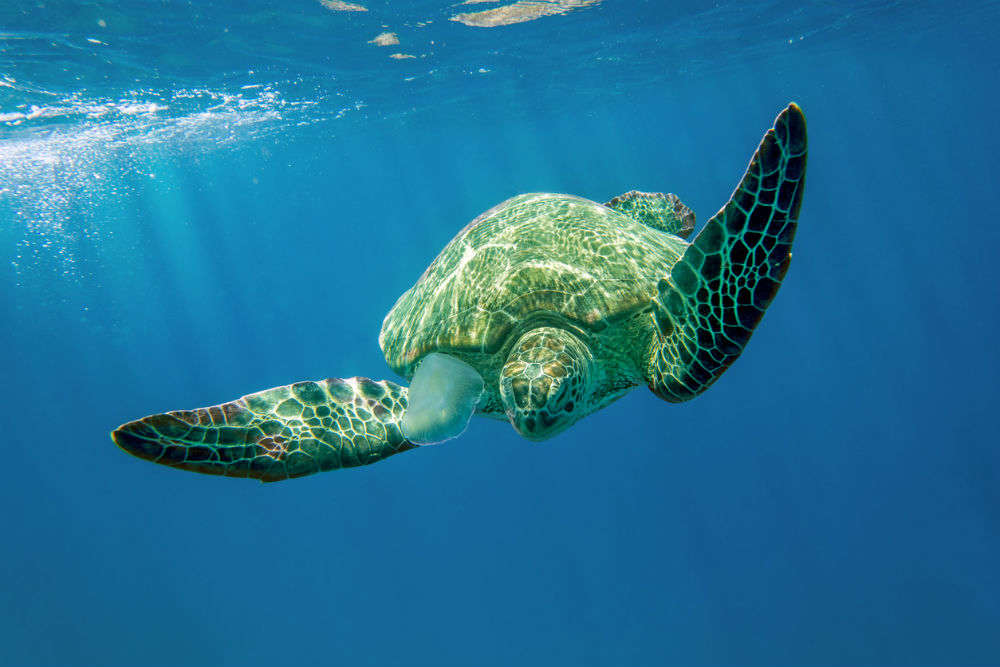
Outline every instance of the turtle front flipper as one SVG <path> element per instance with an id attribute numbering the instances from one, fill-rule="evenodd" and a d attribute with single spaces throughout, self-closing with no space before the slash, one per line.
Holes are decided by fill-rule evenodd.
<path id="1" fill-rule="evenodd" d="M 776 293 L 787 270 L 803 192 L 807 150 L 806 122 L 801 109 L 793 103 L 778 115 L 773 128 L 767 131 L 743 178 L 727 204 L 709 222 L 673 267 L 669 276 L 660 281 L 652 305 L 657 332 L 651 345 L 647 374 L 648 385 L 660 397 L 673 403 L 690 399 L 709 387 L 739 356 Z"/>
<path id="2" fill-rule="evenodd" d="M 154 415 L 124 424 L 110 434 L 114 442 L 129 453 L 154 462 L 201 473 L 256 478 L 266 482 L 298 477 L 318 472 L 373 463 L 414 446 L 402 434 L 399 424 L 407 408 L 407 388 L 388 381 L 375 381 L 360 377 L 345 380 L 334 378 L 316 382 L 308 381 L 258 392 L 218 406 L 187 411 L 177 411 Z"/>

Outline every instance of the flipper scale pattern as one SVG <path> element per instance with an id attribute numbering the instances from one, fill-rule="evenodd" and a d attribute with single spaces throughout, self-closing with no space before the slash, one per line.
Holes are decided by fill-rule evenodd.
<path id="1" fill-rule="evenodd" d="M 658 336 L 651 354 L 651 367 L 648 373 L 650 387 L 658 396 L 672 402 L 686 401 L 708 388 L 739 356 L 775 295 L 788 268 L 803 193 L 807 151 L 806 119 L 797 105 L 792 104 L 777 117 L 775 124 L 765 135 L 744 176 L 728 203 L 710 220 L 667 277 L 660 281 L 652 304 Z"/>
<path id="2" fill-rule="evenodd" d="M 298 477 L 323 471 L 369 464 L 414 447 L 402 434 L 399 424 L 407 405 L 407 388 L 391 382 L 358 377 L 345 380 L 334 378 L 316 382 L 308 381 L 266 390 L 217 406 L 152 415 L 123 425 L 112 432 L 112 438 L 123 449 L 141 458 L 174 467 L 208 474 L 255 478 L 268 482 Z"/>

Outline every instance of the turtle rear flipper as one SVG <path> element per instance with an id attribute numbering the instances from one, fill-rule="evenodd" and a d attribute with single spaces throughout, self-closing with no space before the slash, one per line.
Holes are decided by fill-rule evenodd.
<path id="1" fill-rule="evenodd" d="M 157 414 L 124 424 L 111 433 L 111 437 L 121 448 L 143 459 L 200 473 L 256 478 L 266 482 L 298 477 L 318 472 L 373 463 L 414 446 L 403 436 L 399 425 L 407 405 L 407 388 L 388 381 L 375 381 L 365 378 L 331 379 L 315 382 L 302 382 L 263 391 L 214 407 Z"/>
<path id="2" fill-rule="evenodd" d="M 686 239 L 694 229 L 695 216 L 692 210 L 683 204 L 677 196 L 672 194 L 642 192 L 633 190 L 617 196 L 605 203 L 605 206 L 637 220 L 655 229 Z"/>
<path id="3" fill-rule="evenodd" d="M 805 117 L 794 103 L 779 114 L 772 129 L 767 131 L 743 178 L 727 204 L 708 222 L 668 276 L 660 281 L 652 306 L 658 337 L 653 341 L 647 371 L 648 386 L 660 397 L 673 403 L 690 399 L 709 387 L 739 356 L 776 293 L 787 270 L 803 192 L 807 150 Z"/>

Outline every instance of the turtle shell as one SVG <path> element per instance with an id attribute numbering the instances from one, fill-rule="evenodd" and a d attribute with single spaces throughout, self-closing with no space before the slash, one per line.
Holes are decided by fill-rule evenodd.
<path id="1" fill-rule="evenodd" d="M 446 352 L 480 366 L 479 360 L 502 352 L 529 328 L 557 323 L 598 335 L 618 320 L 649 306 L 658 281 L 666 275 L 688 245 L 684 241 L 598 203 L 574 196 L 549 194 L 525 194 L 507 200 L 472 220 L 441 252 L 411 289 L 402 295 L 385 318 L 379 340 L 389 366 L 405 377 L 411 377 L 415 362 L 430 352 Z"/>

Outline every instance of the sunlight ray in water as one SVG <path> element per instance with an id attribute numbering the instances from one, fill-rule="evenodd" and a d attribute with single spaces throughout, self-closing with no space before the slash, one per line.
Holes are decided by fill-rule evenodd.
<path id="1" fill-rule="evenodd" d="M 289 99 L 273 85 L 251 84 L 232 92 L 202 88 L 183 88 L 168 92 L 139 90 L 113 98 L 89 98 L 80 92 L 62 96 L 45 105 L 19 105 L 0 114 L 0 210 L 9 211 L 9 218 L 19 229 L 16 242 L 18 250 L 13 264 L 18 274 L 40 268 L 72 280 L 79 277 L 74 246 L 114 233 L 86 214 L 102 199 L 121 197 L 130 186 L 126 174 L 157 178 L 149 163 L 158 155 L 211 150 L 265 137 L 287 126 L 317 123 L 330 117 L 318 109 L 331 107 L 323 96 Z M 361 103 L 345 101 L 332 118 L 340 118 L 365 106 Z M 20 84 L 7 77 L 3 85 L 14 89 Z M 48 194 L 44 197 L 36 196 L 40 189 Z"/>

